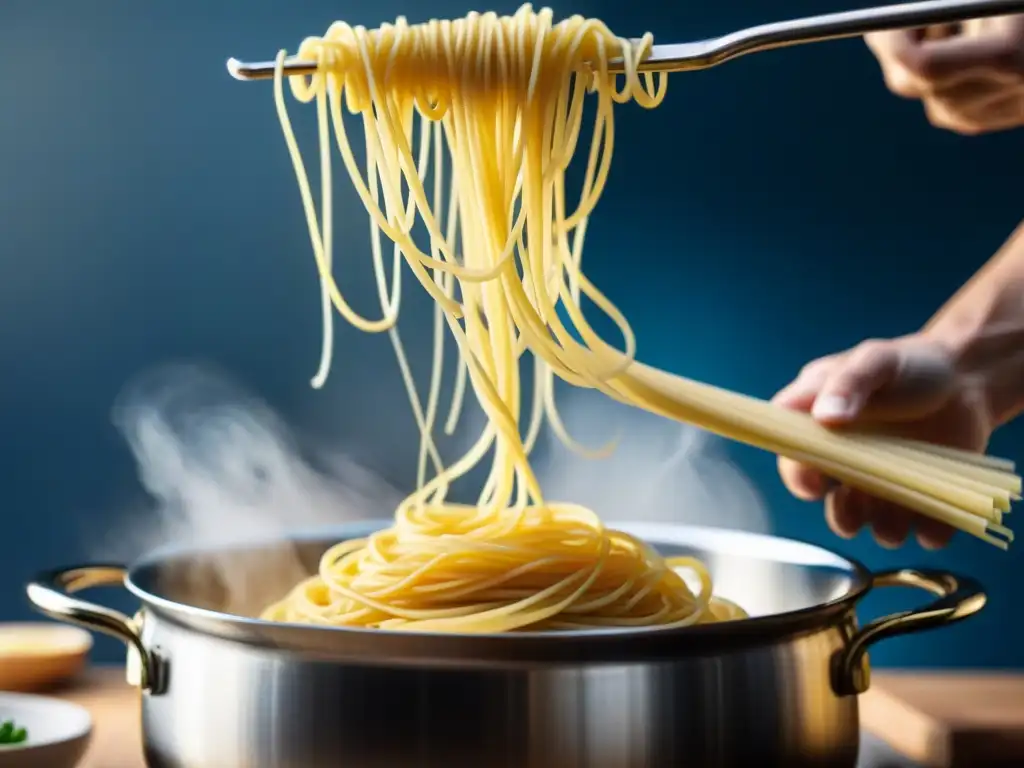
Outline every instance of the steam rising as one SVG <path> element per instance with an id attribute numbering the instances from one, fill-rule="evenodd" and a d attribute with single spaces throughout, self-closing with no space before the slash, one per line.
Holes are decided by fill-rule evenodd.
<path id="1" fill-rule="evenodd" d="M 761 496 L 740 468 L 729 459 L 725 441 L 707 432 L 633 409 L 591 392 L 569 390 L 559 397 L 560 409 L 569 432 L 585 445 L 598 447 L 615 438 L 616 449 L 608 458 L 584 459 L 556 445 L 536 469 L 546 497 L 587 505 L 607 521 L 632 521 L 674 523 L 741 529 L 756 532 L 768 531 L 768 517 Z"/>
<path id="2" fill-rule="evenodd" d="M 136 458 L 140 481 L 155 503 L 148 515 L 134 511 L 117 530 L 117 538 L 104 544 L 102 556 L 130 562 L 155 549 L 216 546 L 279 539 L 297 531 L 335 526 L 350 521 L 379 517 L 394 509 L 403 494 L 342 453 L 306 457 L 294 436 L 271 410 L 224 375 L 209 368 L 185 365 L 161 368 L 130 384 L 114 406 L 114 419 Z M 253 615 L 269 600 L 281 597 L 286 589 L 311 574 L 293 550 L 283 546 L 245 573 L 239 573 L 226 562 L 211 561 L 206 572 L 190 574 L 180 587 L 211 601 L 215 593 L 219 609 Z"/>
<path id="3" fill-rule="evenodd" d="M 124 392 L 114 409 L 114 421 L 126 438 L 138 462 L 140 481 L 158 503 L 158 519 L 163 539 L 177 544 L 202 545 L 237 542 L 240 536 L 261 538 L 382 515 L 399 501 L 402 494 L 341 453 L 321 458 L 317 469 L 279 418 L 263 403 L 249 395 L 223 375 L 191 365 L 161 369 L 137 381 Z"/>
<path id="4" fill-rule="evenodd" d="M 131 561 L 154 549 L 175 546 L 201 547 L 229 544 L 252 538 L 281 538 L 300 529 L 332 527 L 350 521 L 389 516 L 404 494 L 342 453 L 309 455 L 270 408 L 216 371 L 195 366 L 174 366 L 152 372 L 130 385 L 116 403 L 114 418 L 136 458 L 140 480 L 155 503 L 149 514 L 133 513 L 118 530 L 117 540 L 104 543 L 102 557 Z M 599 446 L 618 433 L 618 447 L 610 457 L 596 460 L 575 456 L 550 439 L 534 460 L 547 499 L 585 503 L 609 522 L 668 522 L 767 531 L 769 520 L 760 496 L 739 468 L 728 459 L 724 442 L 694 428 L 677 425 L 621 406 L 595 394 L 573 390 L 560 395 L 561 410 L 570 433 L 584 442 Z M 232 573 L 225 566 L 216 575 L 227 593 L 222 609 L 252 614 L 261 600 L 280 597 L 287 588 L 309 574 L 293 552 L 284 554 L 255 573 Z M 727 574 L 737 583 L 718 582 L 723 594 L 750 594 L 750 580 L 760 578 L 754 573 Z M 359 441 L 408 441 L 413 434 L 411 419 L 407 435 L 367 433 L 349 437 Z"/>

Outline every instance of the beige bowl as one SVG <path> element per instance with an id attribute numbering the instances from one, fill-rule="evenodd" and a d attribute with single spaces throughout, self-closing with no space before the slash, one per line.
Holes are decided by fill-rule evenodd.
<path id="1" fill-rule="evenodd" d="M 84 667 L 94 640 L 89 633 L 79 628 L 55 624 L 37 623 L 0 624 L 0 690 L 15 691 L 31 691 L 44 689 L 67 681 L 77 675 Z"/>

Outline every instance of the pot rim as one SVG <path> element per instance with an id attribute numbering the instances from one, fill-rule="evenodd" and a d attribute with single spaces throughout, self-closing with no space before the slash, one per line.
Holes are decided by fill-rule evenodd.
<path id="1" fill-rule="evenodd" d="M 697 545 L 713 552 L 748 556 L 798 567 L 834 569 L 848 574 L 852 583 L 845 593 L 826 602 L 794 610 L 733 621 L 673 628 L 656 627 L 489 634 L 421 632 L 278 622 L 236 615 L 181 603 L 149 592 L 137 583 L 144 571 L 170 559 L 286 543 L 332 543 L 348 538 L 358 538 L 391 524 L 389 519 L 374 519 L 325 528 L 303 530 L 276 537 L 262 536 L 220 545 L 174 546 L 155 549 L 132 565 L 124 579 L 125 585 L 148 609 L 181 626 L 250 645 L 356 657 L 365 662 L 377 657 L 390 663 L 403 660 L 450 659 L 464 665 L 471 658 L 481 662 L 550 660 L 601 661 L 649 660 L 653 656 L 676 657 L 706 649 L 719 651 L 726 645 L 783 637 L 828 625 L 833 617 L 844 615 L 872 588 L 872 573 L 859 562 L 821 546 L 777 536 L 720 528 L 659 523 L 606 523 L 607 527 L 623 530 L 658 545 Z"/>

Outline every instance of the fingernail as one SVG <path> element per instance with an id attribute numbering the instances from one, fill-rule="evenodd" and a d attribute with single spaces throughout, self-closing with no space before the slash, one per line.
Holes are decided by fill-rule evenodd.
<path id="1" fill-rule="evenodd" d="M 836 395 L 822 395 L 815 400 L 812 409 L 812 414 L 816 419 L 825 420 L 841 420 L 855 417 L 857 410 L 855 404 L 848 398 Z"/>
<path id="2" fill-rule="evenodd" d="M 904 544 L 904 539 L 897 539 L 882 535 L 875 532 L 874 537 L 877 543 L 883 548 L 889 550 L 895 550 L 900 548 Z"/>
<path id="3" fill-rule="evenodd" d="M 858 535 L 859 531 L 855 531 L 837 526 L 829 526 L 836 535 L 845 540 L 852 540 Z"/>

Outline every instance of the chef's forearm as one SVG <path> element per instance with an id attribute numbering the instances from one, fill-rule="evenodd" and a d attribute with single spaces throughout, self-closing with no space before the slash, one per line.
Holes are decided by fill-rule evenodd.
<path id="1" fill-rule="evenodd" d="M 1024 409 L 1024 224 L 1021 224 L 996 255 L 955 294 L 926 325 L 923 332 L 947 346 L 954 356 L 958 369 L 966 376 L 976 379 L 979 391 L 984 393 L 994 426 L 1010 420 Z"/>

